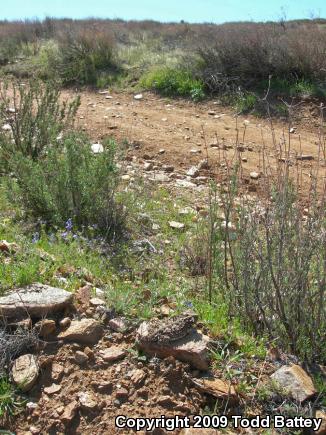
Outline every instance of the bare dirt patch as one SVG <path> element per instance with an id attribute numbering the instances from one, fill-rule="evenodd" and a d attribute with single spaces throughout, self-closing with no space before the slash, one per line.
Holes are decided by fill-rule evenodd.
<path id="1" fill-rule="evenodd" d="M 325 180 L 325 157 L 320 148 L 320 122 L 318 118 L 318 108 L 313 104 L 300 108 L 301 120 L 295 122 L 290 133 L 288 122 L 274 121 L 272 131 L 270 121 L 250 116 L 235 116 L 233 111 L 220 105 L 213 101 L 197 104 L 181 100 L 169 100 L 146 92 L 141 100 L 135 100 L 132 94 L 121 92 L 113 92 L 109 95 L 86 91 L 81 94 L 78 124 L 96 141 L 100 141 L 107 136 L 111 136 L 121 141 L 126 140 L 133 146 L 132 154 L 140 158 L 152 158 L 164 165 L 172 165 L 177 169 L 186 172 L 191 167 L 207 156 L 212 166 L 216 165 L 224 158 L 231 160 L 239 150 L 244 174 L 248 176 L 252 172 L 260 173 L 263 169 L 263 149 L 269 160 L 264 162 L 272 172 L 277 170 L 277 163 L 280 158 L 295 169 L 300 161 L 301 182 L 303 190 L 306 183 L 317 170 L 319 180 Z M 73 91 L 65 91 L 64 97 L 72 96 Z M 303 162 L 297 159 L 304 155 Z"/>

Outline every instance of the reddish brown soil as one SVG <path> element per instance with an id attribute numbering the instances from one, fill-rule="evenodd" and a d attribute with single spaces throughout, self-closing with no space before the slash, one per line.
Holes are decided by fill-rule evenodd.
<path id="1" fill-rule="evenodd" d="M 187 170 L 206 156 L 206 151 L 210 161 L 213 165 L 226 157 L 230 160 L 235 154 L 236 144 L 242 146 L 241 155 L 244 174 L 263 171 L 262 149 L 266 148 L 267 168 L 275 169 L 279 157 L 284 157 L 289 158 L 294 168 L 296 167 L 296 156 L 302 154 L 312 156 L 313 160 L 302 162 L 299 169 L 302 174 L 302 184 L 305 188 L 310 178 L 310 173 L 319 167 L 318 180 L 325 181 L 325 157 L 319 146 L 320 122 L 318 116 L 318 108 L 310 104 L 300 108 L 300 121 L 294 123 L 295 132 L 289 133 L 289 123 L 278 121 L 273 122 L 273 132 L 269 121 L 251 116 L 240 116 L 236 118 L 233 111 L 212 101 L 198 104 L 181 100 L 168 100 L 149 93 L 144 93 L 142 100 L 135 100 L 132 94 L 111 92 L 112 99 L 108 99 L 107 95 L 89 91 L 81 93 L 81 104 L 78 121 L 79 125 L 89 133 L 94 141 L 100 141 L 108 135 L 135 145 L 132 154 L 141 157 L 153 158 L 160 163 L 172 165 L 179 170 Z M 64 97 L 70 97 L 75 93 L 66 90 Z M 210 146 L 217 142 L 220 148 Z M 195 155 L 190 150 L 199 150 Z M 164 154 L 157 153 L 164 148 Z M 290 150 L 287 157 L 286 150 Z"/>

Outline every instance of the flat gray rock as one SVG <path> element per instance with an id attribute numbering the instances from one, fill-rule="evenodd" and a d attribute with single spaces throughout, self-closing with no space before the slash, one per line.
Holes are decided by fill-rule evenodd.
<path id="1" fill-rule="evenodd" d="M 26 287 L 12 290 L 6 295 L 0 298 L 0 317 L 15 318 L 28 315 L 36 317 L 43 317 L 54 312 L 62 310 L 72 304 L 73 300 L 73 294 L 62 289 L 38 283 Z"/>

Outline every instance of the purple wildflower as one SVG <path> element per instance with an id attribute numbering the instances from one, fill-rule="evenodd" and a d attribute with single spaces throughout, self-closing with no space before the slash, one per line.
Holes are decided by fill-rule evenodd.
<path id="1" fill-rule="evenodd" d="M 33 233 L 32 238 L 32 243 L 37 243 L 40 239 L 40 234 L 38 232 L 34 232 L 36 233 Z"/>
<path id="2" fill-rule="evenodd" d="M 73 223 L 71 218 L 70 218 L 66 221 L 65 226 L 66 230 L 69 232 L 71 231 L 73 227 Z"/>
<path id="3" fill-rule="evenodd" d="M 65 240 L 67 239 L 69 233 L 67 232 L 69 231 L 64 231 L 66 232 L 61 233 L 61 237 Z"/>

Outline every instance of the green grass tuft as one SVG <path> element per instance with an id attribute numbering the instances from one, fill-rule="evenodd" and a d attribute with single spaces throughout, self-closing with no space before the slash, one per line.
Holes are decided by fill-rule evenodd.
<path id="1" fill-rule="evenodd" d="M 194 78 L 191 72 L 185 70 L 173 68 L 160 68 L 147 73 L 143 77 L 140 82 L 140 85 L 146 88 L 154 90 L 165 96 L 172 97 L 178 96 L 191 98 L 195 101 L 199 101 L 205 97 L 204 86 L 203 82 L 200 79 Z"/>

